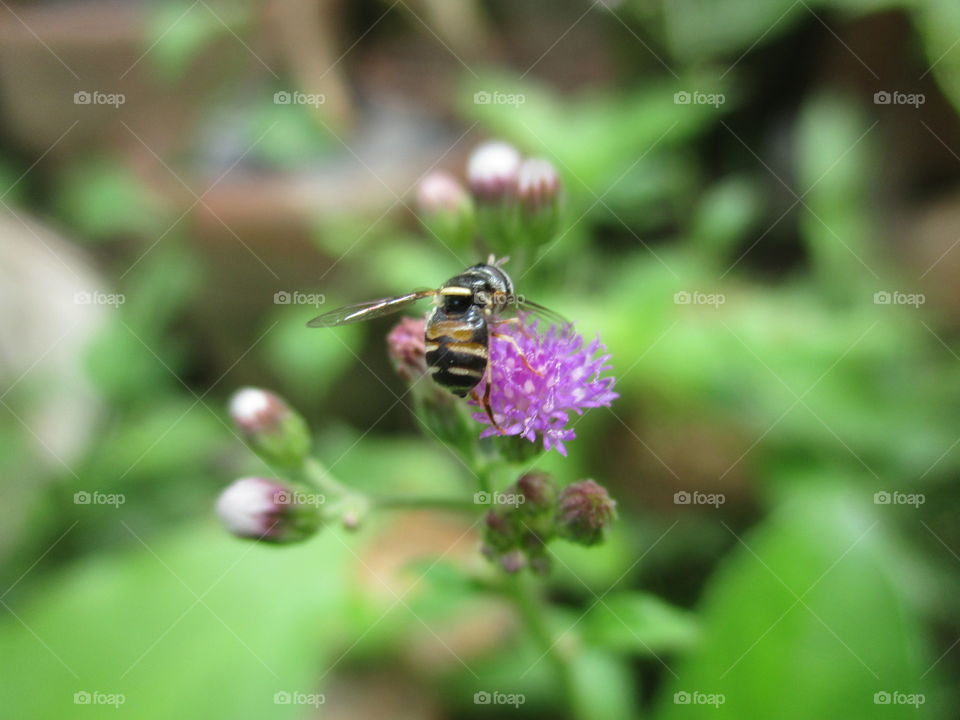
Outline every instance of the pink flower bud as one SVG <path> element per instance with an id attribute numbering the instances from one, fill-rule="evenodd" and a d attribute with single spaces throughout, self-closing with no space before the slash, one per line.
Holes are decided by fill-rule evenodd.
<path id="1" fill-rule="evenodd" d="M 248 387 L 235 392 L 229 402 L 229 412 L 232 419 L 239 429 L 245 433 L 271 432 L 278 428 L 284 418 L 288 415 L 290 411 L 286 404 L 276 395 L 268 391 L 257 388 Z"/>
<path id="2" fill-rule="evenodd" d="M 388 353 L 399 376 L 407 383 L 415 382 L 428 372 L 425 357 L 425 320 L 421 318 L 404 317 L 392 328 L 387 337 Z"/>
<path id="3" fill-rule="evenodd" d="M 451 175 L 442 171 L 436 171 L 427 175 L 418 186 L 417 197 L 420 219 L 429 233 L 442 243 L 452 248 L 467 248 L 474 235 L 476 220 L 472 199 L 462 185 Z"/>
<path id="4" fill-rule="evenodd" d="M 568 485 L 561 493 L 558 506 L 556 522 L 560 534 L 568 540 L 584 545 L 595 545 L 603 540 L 607 529 L 616 515 L 616 503 L 609 495 L 606 489 L 590 479 Z"/>
<path id="5" fill-rule="evenodd" d="M 520 153 L 512 146 L 502 142 L 493 141 L 482 144 L 474 150 L 468 162 L 467 176 L 470 190 L 478 200 L 485 202 L 497 202 L 513 196 L 516 186 L 518 173 L 521 163 Z"/>
<path id="6" fill-rule="evenodd" d="M 417 190 L 417 203 L 420 210 L 423 214 L 430 214 L 442 212 L 456 212 L 470 204 L 470 198 L 466 191 L 456 179 L 448 173 L 443 171 L 434 171 L 427 175 L 420 183 Z"/>
<path id="7" fill-rule="evenodd" d="M 309 452 L 311 443 L 309 430 L 304 419 L 276 394 L 257 388 L 243 388 L 233 395 L 229 403 L 229 413 L 237 427 L 256 451 L 267 461 L 287 467 L 298 467 L 304 460 Z"/>
<path id="8" fill-rule="evenodd" d="M 321 524 L 319 506 L 323 501 L 323 497 L 279 480 L 257 477 L 246 477 L 235 481 L 222 492 L 216 503 L 216 511 L 227 530 L 238 537 L 276 543 L 287 543 L 305 540 L 315 533 Z"/>
<path id="9" fill-rule="evenodd" d="M 528 212 L 535 212 L 549 206 L 555 202 L 561 189 L 561 183 L 555 167 L 547 160 L 540 158 L 531 158 L 523 161 L 519 168 L 517 175 L 517 196 L 522 207 Z"/>

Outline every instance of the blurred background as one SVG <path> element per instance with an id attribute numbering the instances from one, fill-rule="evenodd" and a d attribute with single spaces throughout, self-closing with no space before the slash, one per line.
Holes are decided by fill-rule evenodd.
<path id="1" fill-rule="evenodd" d="M 0 609 L 0 699 L 7 717 L 268 718 L 792 718 L 957 717 L 960 663 L 960 492 L 955 482 L 960 460 L 960 290 L 960 6 L 951 0 L 529 0 L 177 1 L 11 0 L 0 8 Z M 555 162 L 566 188 L 565 229 L 522 274 L 521 292 L 573 318 L 587 337 L 599 333 L 612 354 L 621 399 L 584 417 L 566 460 L 553 453 L 537 462 L 566 482 L 594 476 L 619 500 L 620 521 L 606 545 L 591 550 L 561 545 L 548 587 L 559 642 L 573 658 L 578 707 L 570 707 L 511 606 L 477 580 L 487 574 L 473 517 L 433 511 L 377 515 L 356 535 L 330 528 L 303 546 L 275 548 L 240 542 L 218 528 L 211 506 L 226 482 L 267 470 L 234 434 L 224 407 L 230 392 L 249 383 L 277 390 L 312 421 L 319 456 L 345 484 L 400 493 L 444 489 L 473 493 L 472 478 L 448 450 L 419 434 L 384 351 L 389 319 L 322 333 L 303 326 L 320 308 L 435 285 L 483 257 L 438 243 L 419 227 L 412 198 L 419 180 L 433 168 L 460 175 L 473 146 L 496 137 Z M 482 692 L 522 693 L 523 706 L 484 706 Z"/>

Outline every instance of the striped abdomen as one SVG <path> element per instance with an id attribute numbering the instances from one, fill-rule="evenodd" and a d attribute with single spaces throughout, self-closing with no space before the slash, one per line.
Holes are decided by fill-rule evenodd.
<path id="1" fill-rule="evenodd" d="M 454 316 L 447 313 L 440 307 L 436 308 L 427 323 L 425 337 L 426 361 L 434 381 L 443 387 L 464 398 L 482 379 L 486 370 L 488 353 L 488 333 L 486 321 L 479 307 L 473 306 L 465 312 Z"/>

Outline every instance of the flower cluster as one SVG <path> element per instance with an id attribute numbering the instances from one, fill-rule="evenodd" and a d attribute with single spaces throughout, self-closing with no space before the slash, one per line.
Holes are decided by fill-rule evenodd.
<path id="1" fill-rule="evenodd" d="M 567 455 L 566 444 L 577 436 L 570 422 L 589 408 L 607 406 L 619 396 L 613 391 L 614 377 L 603 374 L 611 369 L 605 347 L 598 338 L 588 343 L 569 326 L 562 327 L 552 326 L 544 333 L 540 332 L 538 320 L 528 319 L 519 324 L 501 323 L 489 342 L 490 405 L 496 425 L 492 424 L 484 409 L 472 413 L 473 419 L 487 425 L 479 437 L 514 436 L 533 443 L 541 442 L 544 449 Z M 433 410 L 436 421 L 453 414 L 450 395 L 423 377 L 426 372 L 423 338 L 425 319 L 403 318 L 388 335 L 388 349 L 398 373 L 405 381 L 414 386 L 416 398 L 428 398 L 425 409 Z M 430 427 L 445 441 L 449 426 L 430 422 Z M 480 402 L 471 398 L 471 405 L 480 408 Z"/>
<path id="2" fill-rule="evenodd" d="M 616 397 L 608 352 L 598 338 L 588 342 L 569 325 L 560 325 L 521 313 L 516 319 L 490 319 L 486 370 L 466 404 L 433 380 L 426 361 L 425 318 L 402 317 L 387 336 L 387 347 L 394 369 L 408 386 L 416 416 L 432 435 L 459 454 L 466 464 L 489 481 L 498 463 L 523 462 L 545 449 L 567 455 L 567 444 L 576 437 L 574 421 L 589 408 L 609 406 Z M 374 510 L 416 505 L 418 501 L 366 493 L 338 482 L 311 454 L 312 437 L 305 419 L 276 394 L 257 388 L 243 388 L 232 397 L 228 410 L 240 435 L 273 472 L 271 477 L 244 477 L 231 483 L 221 494 L 215 508 L 226 529 L 238 537 L 274 543 L 302 542 L 333 521 L 353 530 Z M 416 194 L 424 224 L 439 240 L 464 247 L 482 235 L 489 250 L 512 254 L 518 265 L 526 253 L 552 237 L 557 227 L 562 190 L 557 172 L 549 160 L 523 157 L 517 149 L 503 142 L 488 142 L 477 147 L 469 159 L 465 183 L 440 170 L 423 179 Z M 559 489 L 548 474 L 528 471 L 505 491 L 488 494 L 495 502 L 479 501 L 486 513 L 483 552 L 509 573 L 525 567 L 540 575 L 550 569 L 547 543 L 557 537 L 588 546 L 601 541 L 615 517 L 615 504 L 605 489 L 590 479 Z M 477 510 L 477 499 L 433 498 L 439 505 Z"/>
<path id="3" fill-rule="evenodd" d="M 559 492 L 551 476 L 542 472 L 527 472 L 502 493 L 497 493 L 499 503 L 486 513 L 483 553 L 507 572 L 514 573 L 525 567 L 538 574 L 546 574 L 550 568 L 550 559 L 546 549 L 547 543 L 558 537 L 575 543 L 589 546 L 601 542 L 616 515 L 616 505 L 605 489 L 590 479 L 571 484 Z"/>
<path id="4" fill-rule="evenodd" d="M 491 141 L 479 145 L 470 156 L 466 171 L 466 188 L 446 171 L 436 171 L 428 174 L 419 185 L 417 196 L 420 217 L 429 232 L 452 248 L 465 248 L 475 233 L 479 234 L 487 250 L 502 254 L 522 255 L 525 250 L 532 250 L 551 239 L 556 233 L 559 224 L 562 186 L 556 168 L 546 159 L 535 157 L 525 159 L 515 147 L 500 141 Z"/>
<path id="5" fill-rule="evenodd" d="M 546 450 L 554 449 L 566 456 L 566 443 L 577 436 L 571 425 L 572 416 L 584 413 L 584 409 L 610 405 L 618 396 L 613 390 L 614 378 L 603 374 L 611 369 L 605 347 L 598 338 L 588 343 L 569 326 L 563 327 L 552 326 L 544 333 L 540 332 L 537 319 L 524 319 L 521 325 L 504 324 L 498 331 L 508 335 L 511 340 L 493 336 L 490 342 L 491 395 L 490 404 L 498 427 L 493 426 L 485 412 L 474 413 L 474 419 L 490 425 L 481 436 L 515 435 L 535 443 L 540 438 Z"/>

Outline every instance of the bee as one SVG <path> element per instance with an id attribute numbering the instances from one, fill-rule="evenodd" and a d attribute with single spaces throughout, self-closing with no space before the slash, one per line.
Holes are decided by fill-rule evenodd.
<path id="1" fill-rule="evenodd" d="M 434 306 L 427 319 L 425 330 L 426 364 L 433 381 L 461 398 L 471 395 L 484 409 L 494 426 L 498 427 L 490 407 L 489 338 L 497 337 L 513 344 L 525 365 L 532 371 L 515 338 L 497 331 L 497 327 L 505 323 L 517 322 L 518 318 L 503 318 L 502 314 L 511 305 L 523 313 L 539 315 L 558 325 L 565 326 L 570 323 L 550 309 L 515 294 L 513 282 L 501 266 L 507 259 L 495 260 L 492 256 L 487 262 L 470 266 L 435 289 L 418 290 L 402 295 L 342 307 L 320 315 L 307 323 L 309 327 L 333 327 L 372 319 L 401 311 L 422 299 L 433 298 Z M 482 398 L 477 389 L 483 380 L 486 384 Z"/>

